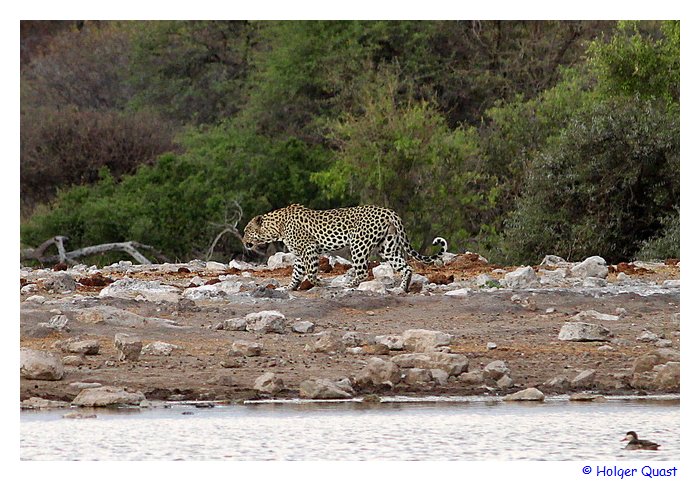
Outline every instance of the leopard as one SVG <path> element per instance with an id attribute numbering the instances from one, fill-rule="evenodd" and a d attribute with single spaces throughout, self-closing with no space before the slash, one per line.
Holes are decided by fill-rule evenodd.
<path id="1" fill-rule="evenodd" d="M 295 257 L 291 281 L 285 288 L 289 290 L 297 290 L 305 277 L 314 286 L 322 286 L 318 277 L 319 255 L 349 248 L 353 267 L 347 287 L 354 288 L 368 278 L 368 264 L 371 253 L 377 251 L 381 258 L 388 262 L 395 271 L 401 274 L 400 290 L 408 292 L 413 272 L 406 259 L 407 254 L 424 264 L 443 265 L 443 256 L 447 250 L 447 241 L 441 237 L 436 237 L 431 244 L 441 247 L 437 255 L 423 256 L 411 247 L 402 220 L 396 212 L 388 208 L 372 205 L 364 205 L 324 210 L 314 210 L 299 204 L 292 205 L 253 217 L 245 227 L 242 242 L 247 251 L 271 242 L 281 241 Z"/>

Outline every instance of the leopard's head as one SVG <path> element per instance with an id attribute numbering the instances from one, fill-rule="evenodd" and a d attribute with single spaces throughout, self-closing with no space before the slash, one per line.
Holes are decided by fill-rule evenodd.
<path id="1" fill-rule="evenodd" d="M 246 249 L 252 249 L 259 245 L 268 243 L 273 241 L 280 240 L 280 233 L 277 220 L 267 215 L 258 215 L 251 220 L 246 226 L 244 230 L 244 235 L 242 240 L 243 244 Z"/>

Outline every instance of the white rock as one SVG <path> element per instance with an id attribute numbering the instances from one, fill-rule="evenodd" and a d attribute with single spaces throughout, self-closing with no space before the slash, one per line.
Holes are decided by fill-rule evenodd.
<path id="1" fill-rule="evenodd" d="M 506 396 L 504 397 L 504 401 L 543 401 L 545 397 L 543 393 L 536 388 L 531 387 Z"/>
<path id="2" fill-rule="evenodd" d="M 260 376 L 255 380 L 253 388 L 258 391 L 264 393 L 269 394 L 274 396 L 284 389 L 284 383 L 282 379 L 276 374 L 272 372 L 267 372 Z"/>
<path id="3" fill-rule="evenodd" d="M 238 340 L 233 342 L 230 349 L 229 354 L 234 356 L 253 357 L 260 356 L 262 349 L 261 345 L 255 342 L 242 340 Z"/>
<path id="4" fill-rule="evenodd" d="M 571 387 L 587 387 L 591 385 L 595 378 L 596 371 L 592 369 L 587 369 L 578 374 L 571 382 Z"/>
<path id="5" fill-rule="evenodd" d="M 522 289 L 535 287 L 539 286 L 539 281 L 535 272 L 530 266 L 525 266 L 519 268 L 512 272 L 510 272 L 505 275 L 502 283 L 505 287 L 513 289 Z"/>
<path id="6" fill-rule="evenodd" d="M 238 318 L 234 318 L 232 319 L 228 319 L 223 321 L 222 325 L 222 329 L 232 331 L 245 331 L 247 326 L 247 320 Z"/>
<path id="7" fill-rule="evenodd" d="M 591 277 L 606 278 L 608 274 L 608 269 L 605 260 L 599 256 L 592 256 L 575 265 L 571 268 L 571 272 L 574 277 L 582 278 Z"/>
<path id="8" fill-rule="evenodd" d="M 375 336 L 374 340 L 375 344 L 385 345 L 391 350 L 404 350 L 404 340 L 403 336 L 399 335 L 378 335 L 380 336 Z"/>
<path id="9" fill-rule="evenodd" d="M 118 351 L 118 361 L 135 361 L 139 359 L 143 345 L 139 336 L 121 333 L 116 333 L 114 339 L 114 345 Z"/>
<path id="10" fill-rule="evenodd" d="M 295 258 L 294 254 L 290 253 L 278 252 L 268 258 L 267 265 L 269 269 L 274 269 L 292 266 L 294 264 Z"/>
<path id="11" fill-rule="evenodd" d="M 401 336 L 403 339 L 403 345 L 408 350 L 416 352 L 421 352 L 432 351 L 441 346 L 447 346 L 451 344 L 454 338 L 453 335 L 439 331 L 420 329 L 410 329 L 403 332 Z"/>
<path id="12" fill-rule="evenodd" d="M 301 383 L 299 387 L 299 393 L 302 398 L 317 399 L 347 399 L 352 397 L 353 393 L 349 392 L 347 386 L 328 379 L 309 379 Z"/>
<path id="13" fill-rule="evenodd" d="M 46 298 L 44 296 L 38 295 L 34 295 L 27 297 L 25 300 L 25 302 L 33 303 L 42 304 L 46 302 Z"/>
<path id="14" fill-rule="evenodd" d="M 394 269 L 387 263 L 381 263 L 372 269 L 374 279 L 380 282 L 386 286 L 391 286 L 394 282 Z"/>
<path id="15" fill-rule="evenodd" d="M 313 332 L 315 326 L 313 322 L 307 321 L 297 321 L 292 326 L 292 331 L 298 333 L 304 334 Z"/>
<path id="16" fill-rule="evenodd" d="M 450 375 L 456 376 L 468 369 L 468 360 L 465 355 L 445 353 L 436 351 L 425 353 L 416 353 L 402 354 L 392 357 L 391 361 L 395 363 L 402 368 L 442 369 Z"/>
<path id="17" fill-rule="evenodd" d="M 217 271 L 224 271 L 228 268 L 227 264 L 225 264 L 218 262 L 211 261 L 207 261 L 206 264 L 206 270 Z"/>
<path id="18" fill-rule="evenodd" d="M 401 379 L 401 373 L 398 365 L 390 361 L 386 361 L 380 358 L 374 357 L 369 359 L 366 366 L 355 376 L 355 383 L 359 386 L 363 388 L 374 386 L 387 385 L 387 383 L 394 385 L 398 383 Z"/>
<path id="19" fill-rule="evenodd" d="M 226 298 L 240 292 L 242 282 L 238 281 L 232 281 L 228 280 L 213 284 L 196 287 L 188 288 L 183 291 L 183 297 L 194 301 L 208 299 L 217 299 Z"/>
<path id="20" fill-rule="evenodd" d="M 568 262 L 564 259 L 558 256 L 554 255 L 546 255 L 540 264 L 542 266 L 551 266 L 568 265 Z"/>
<path id="21" fill-rule="evenodd" d="M 559 331 L 558 339 L 564 341 L 606 341 L 610 339 L 611 335 L 609 330 L 601 325 L 581 322 L 566 322 Z"/>
<path id="22" fill-rule="evenodd" d="M 240 270 L 251 270 L 255 267 L 253 265 L 243 261 L 239 261 L 234 259 L 228 263 L 228 267 Z"/>
<path id="23" fill-rule="evenodd" d="M 357 289 L 361 291 L 365 291 L 374 292 L 380 294 L 387 294 L 387 290 L 385 284 L 380 281 L 375 279 L 375 280 L 361 282 L 358 286 Z"/>
<path id="24" fill-rule="evenodd" d="M 662 287 L 667 288 L 680 288 L 680 280 L 666 280 L 662 282 Z"/>
<path id="25" fill-rule="evenodd" d="M 176 345 L 161 341 L 155 341 L 144 346 L 141 351 L 141 355 L 170 356 L 174 350 L 182 349 L 181 347 Z"/>
<path id="26" fill-rule="evenodd" d="M 177 302 L 179 299 L 179 289 L 171 286 L 161 284 L 160 281 L 141 281 L 125 277 L 104 288 L 99 292 L 99 297 L 113 297 L 127 299 L 136 299 L 141 298 L 151 302 Z"/>
<path id="27" fill-rule="evenodd" d="M 506 365 L 504 361 L 500 360 L 495 360 L 486 365 L 483 370 L 484 375 L 489 378 L 496 380 L 505 375 L 510 373 L 510 369 Z"/>
<path id="28" fill-rule="evenodd" d="M 247 322 L 246 330 L 261 333 L 275 333 L 284 334 L 286 327 L 286 319 L 284 315 L 278 311 L 274 310 L 251 313 L 245 316 L 246 324 Z"/>
<path id="29" fill-rule="evenodd" d="M 103 407 L 126 404 L 127 405 L 138 405 L 141 401 L 145 400 L 145 396 L 140 392 L 128 392 L 122 388 L 118 388 L 110 386 L 104 386 L 102 387 L 85 389 L 80 392 L 73 401 L 72 404 L 83 407 Z"/>
<path id="30" fill-rule="evenodd" d="M 61 358 L 57 353 L 26 348 L 20 348 L 20 376 L 26 379 L 37 380 L 49 380 L 53 381 L 62 379 L 64 372 L 64 367 Z"/>

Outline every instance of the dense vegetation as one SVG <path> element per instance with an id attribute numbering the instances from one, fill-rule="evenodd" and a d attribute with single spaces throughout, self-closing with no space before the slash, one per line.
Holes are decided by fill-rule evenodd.
<path id="1" fill-rule="evenodd" d="M 128 240 L 150 244 L 171 259 L 201 258 L 238 206 L 243 210 L 239 228 L 254 215 L 295 202 L 319 209 L 372 202 L 394 208 L 404 218 L 415 247 L 424 249 L 435 235 L 447 237 L 452 251 L 476 250 L 496 262 L 532 263 L 551 253 L 575 260 L 598 254 L 613 262 L 638 258 L 680 257 L 680 156 L 679 142 L 680 22 L 361 21 L 235 22 L 21 22 L 21 242 L 31 247 L 54 235 L 69 235 L 71 247 Z M 243 250 L 231 235 L 217 244 L 216 258 L 227 259 Z"/>

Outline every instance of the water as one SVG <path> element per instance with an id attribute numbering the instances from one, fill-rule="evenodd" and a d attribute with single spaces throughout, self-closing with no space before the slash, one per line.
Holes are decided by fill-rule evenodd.
<path id="1" fill-rule="evenodd" d="M 199 409 L 189 405 L 176 404 L 169 409 L 127 410 L 97 410 L 95 419 L 63 419 L 66 410 L 20 413 L 20 459 L 25 460 L 389 460 L 477 461 L 540 460 L 570 461 L 575 460 L 671 461 L 680 459 L 680 408 L 678 400 L 610 400 L 604 403 L 571 402 L 556 400 L 539 403 L 486 402 L 482 399 L 475 402 L 312 403 L 248 404 Z M 620 440 L 628 430 L 636 430 L 642 437 L 662 444 L 660 451 L 625 451 Z"/>

